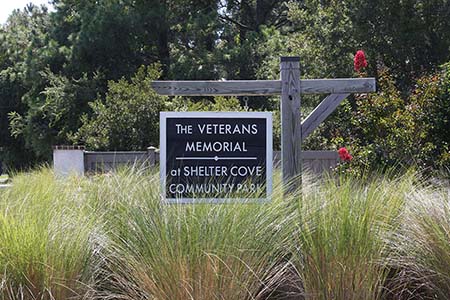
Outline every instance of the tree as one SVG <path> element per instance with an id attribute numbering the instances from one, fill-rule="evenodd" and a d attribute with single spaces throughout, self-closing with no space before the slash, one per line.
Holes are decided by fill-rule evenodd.
<path id="1" fill-rule="evenodd" d="M 353 77 L 357 75 L 353 69 L 352 59 L 356 50 L 362 49 L 367 53 L 369 65 L 364 75 L 376 77 L 380 91 L 377 95 L 372 95 L 364 100 L 373 99 L 379 106 L 377 111 L 374 107 L 370 109 L 356 97 L 349 97 L 312 136 L 307 139 L 303 146 L 317 149 L 332 148 L 354 144 L 364 157 L 374 159 L 366 162 L 371 165 L 384 164 L 391 164 L 396 160 L 408 162 L 418 159 L 417 149 L 412 146 L 411 141 L 421 144 L 409 133 L 420 128 L 408 128 L 409 124 L 416 124 L 416 117 L 411 115 L 405 108 L 412 99 L 410 95 L 418 78 L 433 72 L 441 64 L 450 60 L 450 37 L 447 29 L 450 25 L 450 7 L 448 1 L 377 1 L 359 0 L 337 1 L 308 0 L 289 3 L 289 17 L 295 32 L 288 36 L 288 45 L 294 53 L 300 54 L 303 77 L 319 77 Z M 303 103 L 308 107 L 314 107 L 320 99 L 310 97 L 302 97 Z M 364 124 L 360 119 L 356 126 L 351 116 L 359 113 L 372 123 Z M 385 70 L 389 70 L 389 80 L 386 79 Z M 369 128 L 367 132 L 360 132 L 364 128 Z M 387 125 L 388 121 L 395 125 Z M 437 96 L 433 101 L 439 101 Z"/>
<path id="2" fill-rule="evenodd" d="M 377 1 L 358 0 L 349 2 L 354 13 L 350 16 L 354 24 L 355 32 L 355 38 L 359 41 L 361 46 L 370 51 L 371 56 L 378 59 L 373 60 L 372 69 L 375 70 L 375 63 L 378 62 L 387 65 L 403 92 L 409 92 L 411 85 L 418 77 L 436 69 L 440 65 L 450 60 L 450 34 L 448 30 L 450 26 L 450 2 L 443 0 L 424 1 L 420 0 L 396 1 L 381 0 Z"/>
<path id="3" fill-rule="evenodd" d="M 72 140 L 77 143 L 81 143 L 93 150 L 140 150 L 145 149 L 149 146 L 159 144 L 159 112 L 164 109 L 165 98 L 157 95 L 151 88 L 151 81 L 157 79 L 160 75 L 155 66 L 140 67 L 136 73 L 129 82 L 125 77 L 117 81 L 109 81 L 106 96 L 104 100 L 100 98 L 89 104 L 93 112 L 91 116 L 85 115 L 82 116 L 82 125 L 77 133 L 72 136 Z"/>
<path id="4" fill-rule="evenodd" d="M 428 72 L 435 70 L 437 66 L 450 60 L 450 34 L 448 30 L 450 26 L 450 2 L 442 0 L 425 1 L 419 0 L 397 1 L 380 0 L 376 1 L 366 0 L 326 1 L 318 0 L 307 0 L 299 2 L 291 2 L 289 6 L 289 19 L 293 22 L 296 33 L 291 36 L 289 45 L 304 57 L 304 68 L 307 74 L 337 77 L 352 75 L 351 65 L 343 63 L 346 58 L 362 47 L 369 57 L 369 74 L 377 75 L 378 66 L 385 66 L 390 69 L 391 73 L 403 93 L 407 94 L 415 79 Z"/>
<path id="5" fill-rule="evenodd" d="M 51 62 L 50 56 L 55 49 L 51 47 L 43 48 L 49 28 L 49 16 L 45 7 L 38 7 L 31 4 L 21 11 L 15 10 L 4 25 L 0 29 L 0 149 L 0 159 L 8 165 L 17 167 L 30 165 L 38 158 L 31 149 L 32 145 L 25 137 L 16 135 L 18 129 L 10 126 L 8 115 L 13 114 L 17 115 L 24 114 L 30 109 L 32 94 L 44 83 L 39 73 L 41 66 Z"/>
<path id="6" fill-rule="evenodd" d="M 111 112 L 114 105 L 124 106 L 114 88 L 118 86 L 137 93 L 134 83 L 139 66 L 161 62 L 161 79 L 279 79 L 279 55 L 300 55 L 303 77 L 355 77 L 352 62 L 354 52 L 361 48 L 367 53 L 369 64 L 366 75 L 378 77 L 384 65 L 388 68 L 403 101 L 408 100 L 416 79 L 431 72 L 440 64 L 450 59 L 450 4 L 443 0 L 422 1 L 412 0 L 398 2 L 359 0 L 334 1 L 312 0 L 296 1 L 254 0 L 100 0 L 95 2 L 86 0 L 53 0 L 55 11 L 50 13 L 43 7 L 29 6 L 24 10 L 14 12 L 7 24 L 0 29 L 0 145 L 3 157 L 17 157 L 16 162 L 27 161 L 33 162 L 51 159 L 51 145 L 87 141 L 87 132 L 98 134 L 98 138 L 87 143 L 94 148 L 109 149 L 122 148 L 128 145 L 110 129 L 103 135 L 88 126 L 106 119 L 103 111 Z M 302 145 L 306 147 L 326 148 L 336 146 L 347 134 L 358 134 L 351 131 L 351 115 L 359 108 L 357 98 L 349 97 L 320 129 Z M 250 109 L 278 110 L 278 98 L 253 97 L 248 100 L 241 97 L 240 108 L 247 103 Z M 193 107 L 213 109 L 224 103 L 219 99 L 194 97 L 189 100 Z M 305 114 L 315 106 L 320 98 L 306 96 L 301 99 Z M 131 145 L 135 148 L 141 147 L 135 134 Z M 142 137 L 145 144 L 155 141 Z M 131 120 L 131 114 L 123 113 Z"/>

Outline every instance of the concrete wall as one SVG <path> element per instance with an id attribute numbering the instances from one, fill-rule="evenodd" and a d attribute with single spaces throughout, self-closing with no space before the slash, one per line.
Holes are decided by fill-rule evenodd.
<path id="1" fill-rule="evenodd" d="M 156 165 L 156 159 L 157 155 L 155 147 L 148 147 L 146 151 L 107 151 L 103 152 L 85 151 L 85 172 L 107 172 L 109 171 L 125 165 L 138 167 L 138 169 L 152 167 Z"/>
<path id="2" fill-rule="evenodd" d="M 84 147 L 80 146 L 55 146 L 53 149 L 53 159 L 54 169 L 55 175 L 60 176 L 76 175 L 80 176 L 84 175 L 85 170 L 84 159 Z"/>
<path id="3" fill-rule="evenodd" d="M 55 174 L 59 175 L 66 176 L 72 173 L 78 175 L 82 175 L 86 172 L 106 172 L 116 168 L 122 165 L 134 165 L 138 167 L 149 167 L 154 166 L 159 163 L 159 152 L 155 147 L 150 147 L 145 151 L 115 152 L 100 152 L 84 151 L 84 148 L 79 146 L 56 146 L 54 149 L 54 162 Z M 302 151 L 303 168 L 315 174 L 326 172 L 337 166 L 339 159 L 337 151 Z M 280 163 L 281 155 L 280 151 L 274 151 L 274 168 L 280 167 Z"/>

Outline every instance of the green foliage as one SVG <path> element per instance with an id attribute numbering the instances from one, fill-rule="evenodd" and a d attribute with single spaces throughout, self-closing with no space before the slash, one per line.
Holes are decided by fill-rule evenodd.
<path id="1" fill-rule="evenodd" d="M 349 145 L 355 159 L 351 164 L 354 169 L 359 172 L 365 169 L 373 169 L 386 167 L 398 164 L 405 166 L 416 165 L 423 169 L 435 170 L 444 168 L 450 165 L 449 154 L 449 148 L 450 142 L 448 133 L 450 113 L 449 78 L 449 65 L 444 65 L 441 71 L 429 76 L 425 76 L 417 80 L 416 88 L 409 97 L 402 96 L 387 71 L 382 72 L 378 81 L 380 92 L 376 94 L 360 95 L 356 100 L 356 108 L 352 114 L 349 135 L 336 138 L 335 142 L 342 145 Z"/>
<path id="2" fill-rule="evenodd" d="M 216 97 L 212 100 L 206 99 L 197 100 L 181 97 L 177 97 L 173 99 L 173 101 L 167 103 L 168 109 L 172 111 L 235 111 L 243 111 L 238 99 L 234 97 L 221 97 Z"/>
<path id="3" fill-rule="evenodd" d="M 88 100 L 95 98 L 95 93 L 96 85 L 99 80 L 98 75 L 93 78 L 88 78 L 86 74 L 81 78 L 77 80 L 54 74 L 47 69 L 41 72 L 42 79 L 44 79 L 48 82 L 44 90 L 40 93 L 38 102 L 30 102 L 29 108 L 23 115 L 15 111 L 9 113 L 11 135 L 16 138 L 24 138 L 27 142 L 28 147 L 32 148 L 39 157 L 48 158 L 51 154 L 51 149 L 50 145 L 65 143 L 70 135 L 77 130 L 81 126 L 80 115 L 88 109 Z M 22 98 L 31 96 L 26 94 Z"/>
<path id="4" fill-rule="evenodd" d="M 401 96 L 392 79 L 387 73 L 381 73 L 378 81 L 379 85 L 380 93 L 373 95 L 368 95 L 362 96 L 356 101 L 357 105 L 352 121 L 352 125 L 355 131 L 360 131 L 354 134 L 355 140 L 349 140 L 348 142 L 357 157 L 353 164 L 359 163 L 363 167 L 372 167 L 392 165 L 398 161 L 411 164 L 416 150 L 413 140 L 415 133 L 413 130 L 413 124 L 414 120 L 409 116 L 403 113 L 405 109 L 405 103 Z M 355 149 L 358 144 L 361 153 Z"/>
<path id="5" fill-rule="evenodd" d="M 94 92 L 100 79 L 98 74 L 94 74 L 94 78 L 89 78 L 85 73 L 80 79 L 69 79 L 65 76 L 57 75 L 47 70 L 42 74 L 44 74 L 48 81 L 48 85 L 42 93 L 45 97 L 45 102 L 42 108 L 45 120 L 47 120 L 49 127 L 57 131 L 55 138 L 57 142 L 63 142 L 75 131 L 81 126 L 80 115 L 88 110 L 88 100 L 92 99 L 96 96 Z"/>
<path id="6" fill-rule="evenodd" d="M 151 81 L 157 79 L 160 75 L 157 70 L 157 66 L 152 66 L 144 67 L 143 65 L 129 81 L 124 78 L 117 81 L 110 81 L 108 84 L 108 90 L 104 100 L 100 98 L 90 103 L 93 112 L 91 116 L 85 115 L 81 118 L 82 124 L 79 130 L 72 138 L 74 142 L 84 144 L 90 149 L 140 150 L 145 149 L 149 146 L 159 144 L 159 112 L 165 109 L 165 98 L 157 95 L 151 88 Z"/>
<path id="7" fill-rule="evenodd" d="M 376 69 L 376 64 L 382 64 L 388 67 L 402 92 L 408 92 L 415 79 L 422 76 L 426 72 L 431 72 L 438 66 L 450 60 L 450 34 L 447 29 L 450 25 L 450 2 L 441 0 L 421 1 L 391 1 L 387 0 L 377 1 L 355 1 L 350 2 L 352 13 L 350 17 L 354 25 L 354 36 L 361 46 L 368 51 L 372 61 L 370 68 L 373 73 Z"/>
<path id="8" fill-rule="evenodd" d="M 416 146 L 419 151 L 418 156 L 418 162 L 428 167 L 443 168 L 450 166 L 450 136 L 448 133 L 450 126 L 450 62 L 442 66 L 441 70 L 431 75 L 422 77 L 417 81 L 415 90 L 411 96 L 407 107 L 407 111 L 415 121 L 415 134 L 418 139 Z"/>
<path id="9" fill-rule="evenodd" d="M 352 64 L 345 61 L 360 48 L 364 49 L 369 59 L 368 73 L 376 74 L 379 65 L 385 65 L 393 72 L 393 76 L 403 93 L 408 91 L 414 79 L 432 70 L 438 65 L 450 61 L 450 39 L 448 31 L 450 11 L 448 2 L 439 0 L 431 1 L 383 1 L 357 0 L 335 1 L 308 0 L 299 2 L 293 0 L 289 5 L 289 19 L 293 24 L 296 32 L 289 36 L 289 45 L 294 51 L 304 57 L 304 69 L 309 76 L 328 76 L 333 77 L 348 76 L 352 74 Z"/>
<path id="10" fill-rule="evenodd" d="M 301 2 L 291 2 L 289 8 L 289 18 L 296 29 L 289 37 L 288 42 L 288 46 L 292 52 L 298 55 L 302 58 L 302 74 L 307 77 L 312 78 L 319 78 L 326 77 L 333 78 L 346 77 L 352 74 L 353 65 L 352 60 L 354 54 L 358 48 L 358 43 L 354 38 L 353 33 L 356 29 L 350 17 L 352 13 L 348 1 L 326 1 L 308 0 Z"/>
<path id="11" fill-rule="evenodd" d="M 112 81 L 123 84 L 134 76 L 141 65 L 161 64 L 161 79 L 279 79 L 279 57 L 283 55 L 300 55 L 302 78 L 356 77 L 351 60 L 356 50 L 363 49 L 366 53 L 369 64 L 363 75 L 377 77 L 381 91 L 378 95 L 350 97 L 302 145 L 304 149 L 323 149 L 347 146 L 358 158 L 353 165 L 356 170 L 374 166 L 416 162 L 421 167 L 443 168 L 449 165 L 449 143 L 445 133 L 448 122 L 448 78 L 436 71 L 439 65 L 450 60 L 449 3 L 441 0 L 426 1 L 378 2 L 363 0 L 329 1 L 310 0 L 302 1 L 249 0 L 159 1 L 104 0 L 95 2 L 90 1 L 54 0 L 54 11 L 48 12 L 46 8 L 29 5 L 23 10 L 16 10 L 0 28 L 0 159 L 6 166 L 23 167 L 51 159 L 51 145 L 85 141 L 93 149 L 137 149 L 158 138 L 142 136 L 143 128 L 97 129 L 91 124 L 101 110 L 113 112 L 111 102 L 121 102 L 119 93 L 108 92 Z M 242 109 L 278 111 L 278 97 L 239 97 L 240 108 L 234 99 L 229 103 L 223 100 L 172 100 L 166 104 L 168 110 L 238 110 Z M 303 114 L 307 115 L 322 99 L 317 96 L 303 96 L 302 101 Z M 279 121 L 275 117 L 275 146 L 279 145 Z M 130 115 L 141 110 L 130 108 L 124 120 L 140 119 Z M 374 106 L 367 106 L 365 99 L 373 99 Z M 88 143 L 87 132 L 94 134 Z M 132 125 L 145 124 L 133 120 Z M 129 138 L 115 135 L 131 134 Z"/>
<path id="12" fill-rule="evenodd" d="M 448 25 L 449 15 L 448 4 L 441 1 L 406 1 L 400 2 L 384 1 L 380 2 L 366 1 L 327 1 L 310 0 L 299 2 L 294 1 L 289 4 L 289 19 L 296 31 L 288 35 L 288 44 L 293 53 L 299 54 L 302 59 L 302 73 L 304 77 L 314 78 L 327 77 L 355 77 L 352 61 L 353 54 L 359 49 L 363 49 L 366 53 L 369 65 L 363 76 L 375 76 L 380 91 L 376 94 L 351 97 L 338 107 L 335 113 L 309 137 L 302 146 L 306 149 L 323 149 L 347 146 L 357 159 L 351 163 L 353 171 L 359 173 L 368 168 L 378 169 L 397 164 L 410 165 L 414 162 L 422 168 L 441 168 L 449 165 L 448 156 L 448 138 L 442 132 L 448 119 L 447 97 L 443 91 L 447 88 L 442 78 L 434 82 L 426 78 L 432 78 L 438 65 L 444 63 L 450 59 L 448 31 L 443 28 Z M 302 105 L 306 114 L 320 102 L 316 97 L 302 97 Z M 386 66 L 390 74 L 386 75 Z M 437 36 L 444 37 L 437 41 Z M 422 96 L 417 98 L 416 92 Z"/>
<path id="13" fill-rule="evenodd" d="M 29 4 L 23 11 L 16 10 L 8 19 L 7 23 L 0 27 L 0 160 L 5 162 L 6 166 L 15 165 L 26 165 L 32 163 L 36 158 L 36 154 L 26 148 L 30 148 L 30 143 L 22 136 L 15 138 L 11 135 L 13 130 L 17 134 L 17 128 L 10 129 L 8 114 L 15 111 L 14 115 L 24 115 L 30 110 L 29 95 L 33 93 L 34 87 L 41 85 L 42 81 L 38 73 L 41 67 L 50 61 L 48 56 L 55 49 L 51 46 L 45 47 L 49 23 L 49 15 L 46 9 L 37 7 Z M 15 121 L 21 120 L 16 117 Z"/>

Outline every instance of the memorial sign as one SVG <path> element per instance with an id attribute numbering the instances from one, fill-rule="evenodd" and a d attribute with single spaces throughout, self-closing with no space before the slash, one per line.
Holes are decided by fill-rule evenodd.
<path id="1" fill-rule="evenodd" d="M 172 203 L 212 202 L 217 203 L 239 201 L 269 201 L 272 188 L 272 114 L 268 112 L 160 112 L 160 171 L 162 186 L 162 194 L 165 201 Z"/>

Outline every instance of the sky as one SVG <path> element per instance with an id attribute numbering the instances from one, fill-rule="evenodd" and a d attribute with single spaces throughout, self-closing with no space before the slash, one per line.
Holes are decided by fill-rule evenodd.
<path id="1" fill-rule="evenodd" d="M 48 2 L 50 1 L 48 0 L 0 0 L 0 24 L 4 24 L 6 21 L 8 17 L 12 12 L 15 9 L 23 9 L 28 3 L 32 3 L 38 5 L 43 4 L 47 4 L 45 5 L 49 6 Z"/>

